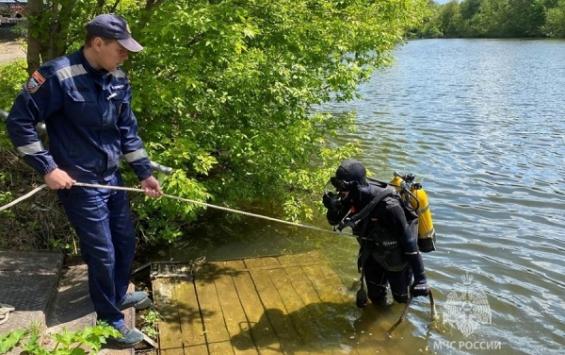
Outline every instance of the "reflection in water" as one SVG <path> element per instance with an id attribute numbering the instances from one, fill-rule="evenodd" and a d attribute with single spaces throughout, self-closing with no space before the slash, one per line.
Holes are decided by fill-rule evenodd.
<path id="1" fill-rule="evenodd" d="M 379 179 L 390 179 L 394 170 L 414 172 L 423 183 L 430 196 L 438 238 L 438 251 L 424 256 L 429 280 L 433 288 L 440 316 L 445 313 L 449 293 L 464 291 L 457 288 L 466 272 L 473 277 L 473 285 L 484 290 L 492 318 L 491 324 L 481 324 L 467 337 L 458 329 L 438 321 L 430 329 L 428 300 L 415 300 L 405 321 L 389 342 L 375 336 L 374 345 L 388 353 L 438 352 L 443 353 L 493 353 L 483 347 L 500 341 L 501 347 L 495 353 L 559 353 L 565 345 L 565 276 L 563 216 L 565 212 L 565 108 L 563 97 L 565 82 L 565 41 L 527 40 L 421 40 L 410 42 L 397 50 L 395 65 L 376 73 L 371 80 L 360 88 L 363 99 L 353 102 L 323 107 L 336 113 L 356 111 L 358 116 L 358 134 L 340 137 L 344 140 L 360 139 L 364 152 L 360 158 Z M 185 259 L 205 254 L 211 259 L 218 259 L 300 252 L 316 248 L 322 250 L 349 287 L 357 277 L 355 263 L 357 248 L 355 240 L 319 234 L 245 218 L 225 219 L 223 214 L 212 213 L 212 223 L 192 231 L 185 245 L 177 246 L 166 257 Z M 398 318 L 402 307 L 397 305 L 386 311 L 367 308 L 357 316 L 344 312 L 357 337 L 381 334 Z"/>

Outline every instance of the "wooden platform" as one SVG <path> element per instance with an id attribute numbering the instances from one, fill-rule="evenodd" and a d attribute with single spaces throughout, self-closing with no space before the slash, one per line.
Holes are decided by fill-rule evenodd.
<path id="1" fill-rule="evenodd" d="M 345 288 L 341 280 L 325 259 L 315 252 L 305 254 L 205 263 L 192 277 L 185 264 L 161 264 L 162 270 L 154 272 L 153 284 L 154 298 L 163 318 L 159 326 L 160 338 L 160 349 L 162 354 L 261 354 L 290 353 L 294 354 L 321 353 L 374 354 L 378 352 L 374 342 L 363 342 L 358 326 L 361 311 L 354 306 L 353 292 Z M 387 325 L 383 325 L 383 333 Z"/>

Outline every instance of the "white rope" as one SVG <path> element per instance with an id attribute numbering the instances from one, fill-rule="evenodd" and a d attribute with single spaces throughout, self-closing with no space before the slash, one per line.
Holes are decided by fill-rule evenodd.
<path id="1" fill-rule="evenodd" d="M 354 236 L 351 234 L 338 232 L 333 230 L 324 229 L 311 225 L 287 221 L 267 216 L 216 205 L 169 194 L 164 194 L 161 196 L 183 202 L 190 203 L 224 211 L 243 215 L 280 223 L 302 228 L 309 229 L 322 232 L 347 236 Z M 119 186 L 104 185 L 84 183 L 77 182 L 73 186 L 92 188 L 118 190 L 123 191 L 138 192 L 145 193 L 144 189 Z M 13 206 L 32 196 L 47 186 L 44 184 L 31 191 L 6 205 L 0 207 L 0 212 Z"/>
<path id="2" fill-rule="evenodd" d="M 44 184 L 40 186 L 13 201 L 5 205 L 0 207 L 0 212 L 9 208 L 31 197 L 43 189 L 48 185 Z"/>
<path id="3" fill-rule="evenodd" d="M 5 323 L 8 321 L 10 313 L 11 312 L 15 311 L 15 307 L 11 306 L 12 305 L 4 304 L 0 303 L 0 325 Z"/>
<path id="4" fill-rule="evenodd" d="M 190 203 L 224 211 L 243 215 L 262 219 L 285 224 L 297 227 L 309 229 L 329 233 L 336 234 L 336 231 L 325 229 L 310 225 L 287 221 L 271 217 L 258 214 L 225 207 L 177 196 L 168 194 L 163 194 L 162 197 L 164 197 L 184 202 Z M 139 188 L 135 188 L 118 186 L 111 186 L 94 184 L 80 183 L 76 183 L 74 186 L 109 189 L 144 193 L 145 191 Z"/>

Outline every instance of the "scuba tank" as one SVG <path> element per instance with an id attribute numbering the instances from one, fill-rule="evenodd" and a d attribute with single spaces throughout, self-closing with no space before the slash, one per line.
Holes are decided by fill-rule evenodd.
<path id="1" fill-rule="evenodd" d="M 397 190 L 406 206 L 410 206 L 418 216 L 418 246 L 421 252 L 429 252 L 435 250 L 435 230 L 433 226 L 433 222 L 427 194 L 421 184 L 414 182 L 416 176 L 409 174 L 403 176 L 395 172 L 393 178 L 390 183 Z"/>

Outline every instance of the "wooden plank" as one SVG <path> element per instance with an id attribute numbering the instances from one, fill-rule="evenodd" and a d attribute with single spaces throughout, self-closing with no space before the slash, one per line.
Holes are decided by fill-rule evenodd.
<path id="1" fill-rule="evenodd" d="M 304 303 L 302 298 L 298 292 L 293 286 L 292 281 L 284 269 L 272 270 L 271 276 L 273 283 L 277 289 L 287 310 L 289 316 L 302 341 L 306 345 L 306 349 L 317 354 L 331 353 L 331 351 L 324 349 L 323 342 L 324 337 L 319 331 L 316 320 L 311 311 L 312 304 Z"/>
<path id="2" fill-rule="evenodd" d="M 206 341 L 208 345 L 210 353 L 215 354 L 234 354 L 230 341 L 230 336 L 227 328 L 214 281 L 213 280 L 216 276 L 210 269 L 210 265 L 206 265 L 204 269 L 195 276 L 195 280 L 196 292 L 201 313 L 204 325 Z"/>
<path id="3" fill-rule="evenodd" d="M 307 266 L 302 268 L 307 276 L 314 286 L 323 302 L 325 308 L 324 313 L 327 315 L 334 315 L 330 318 L 324 317 L 324 324 L 333 325 L 333 331 L 330 333 L 333 339 L 339 339 L 338 342 L 351 346 L 350 354 L 374 354 L 377 349 L 372 349 L 362 348 L 359 341 L 359 337 L 354 326 L 347 318 L 347 314 L 359 314 L 361 311 L 356 308 L 353 298 L 343 293 L 343 285 L 341 279 L 329 266 L 325 267 L 315 267 Z"/>
<path id="4" fill-rule="evenodd" d="M 306 253 L 296 254 L 281 255 L 276 257 L 279 263 L 282 267 L 305 266 L 325 265 L 329 265 L 327 260 L 320 252 L 316 251 L 310 251 Z"/>
<path id="5" fill-rule="evenodd" d="M 234 351 L 237 354 L 259 354 L 251 336 L 251 325 L 248 320 L 240 300 L 233 280 L 231 275 L 238 272 L 229 267 L 227 262 L 210 263 L 214 265 L 219 272 L 215 281 L 214 281 L 216 288 L 228 333 L 230 336 L 230 341 Z"/>
<path id="6" fill-rule="evenodd" d="M 302 268 L 318 292 L 323 295 L 322 299 L 326 302 L 334 302 L 336 303 L 351 302 L 354 300 L 346 294 L 343 293 L 343 285 L 341 280 L 335 272 L 328 267 L 320 267 L 306 266 Z"/>
<path id="7" fill-rule="evenodd" d="M 258 294 L 265 309 L 265 313 L 279 339 L 283 351 L 296 354 L 301 352 L 305 347 L 304 343 L 298 334 L 289 316 L 286 308 L 276 287 L 271 280 L 271 275 L 274 269 L 266 270 L 261 267 L 280 265 L 277 258 L 268 258 L 246 259 L 244 264 L 251 270 L 250 273 Z M 252 269 L 255 267 L 260 267 L 257 269 Z"/>
<path id="8" fill-rule="evenodd" d="M 273 329 L 269 320 L 265 314 L 265 310 L 253 283 L 250 273 L 245 271 L 232 276 L 240 302 L 245 312 L 246 317 L 248 321 L 252 326 L 250 330 L 252 338 L 260 354 L 281 354 L 281 348 L 279 340 Z M 238 270 L 247 269 L 243 261 L 228 261 L 225 265 Z"/>
<path id="9" fill-rule="evenodd" d="M 183 355 L 185 354 L 182 344 L 180 344 L 181 346 L 179 347 L 160 348 L 160 354 L 163 355 Z"/>
<path id="10" fill-rule="evenodd" d="M 341 349 L 343 344 L 352 347 L 351 341 L 348 334 L 346 334 L 339 328 L 344 327 L 343 322 L 336 322 L 335 318 L 340 315 L 332 308 L 332 305 L 322 301 L 318 292 L 314 287 L 314 285 L 307 276 L 301 266 L 287 267 L 284 269 L 290 281 L 290 284 L 306 305 L 306 314 L 311 323 L 315 326 L 317 333 L 321 334 L 322 338 L 319 343 L 324 353 L 335 353 L 339 354 L 344 353 L 345 349 Z M 294 255 L 292 256 L 280 256 L 287 261 L 297 258 Z M 348 351 L 346 353 L 355 354 L 355 351 Z M 349 328 L 349 324 L 345 324 L 345 328 Z"/>
<path id="11" fill-rule="evenodd" d="M 356 335 L 352 320 L 359 318 L 360 312 L 355 307 L 352 292 L 346 292 L 341 279 L 332 269 L 327 260 L 317 252 L 302 254 L 209 263 L 202 268 L 195 280 L 157 279 L 153 281 L 156 303 L 163 312 L 163 322 L 159 325 L 161 353 L 169 355 L 200 354 L 268 354 L 293 353 L 338 354 L 345 353 L 356 354 L 375 353 L 374 342 L 366 336 Z"/>
<path id="12" fill-rule="evenodd" d="M 158 327 L 159 331 L 159 346 L 163 354 L 172 355 L 183 355 L 182 342 L 177 341 L 181 336 L 181 327 L 179 313 L 174 303 L 176 282 L 172 279 L 158 278 L 152 281 L 153 287 L 153 294 L 155 302 L 159 310 L 161 317 Z"/>
<path id="13" fill-rule="evenodd" d="M 175 290 L 175 299 L 179 315 L 181 326 L 181 335 L 175 340 L 183 346 L 187 354 L 208 354 L 208 350 L 204 333 L 204 328 L 195 288 L 193 281 L 189 280 L 182 280 L 177 286 Z"/>
<path id="14" fill-rule="evenodd" d="M 273 257 L 263 257 L 259 258 L 249 258 L 244 260 L 245 267 L 250 271 L 259 270 L 269 270 L 273 268 L 280 268 L 281 266 L 277 258 Z"/>

